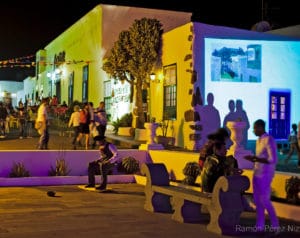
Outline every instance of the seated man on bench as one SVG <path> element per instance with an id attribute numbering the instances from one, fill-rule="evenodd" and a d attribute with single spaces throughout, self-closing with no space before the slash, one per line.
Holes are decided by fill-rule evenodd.
<path id="1" fill-rule="evenodd" d="M 117 149 L 115 145 L 106 141 L 104 136 L 99 142 L 100 158 L 97 160 L 89 163 L 88 170 L 88 185 L 85 186 L 86 188 L 95 187 L 95 175 L 102 175 L 102 181 L 100 186 L 99 186 L 95 188 L 101 191 L 102 190 L 106 190 L 107 182 L 107 178 L 108 174 L 116 164 L 118 162 L 119 158 Z"/>

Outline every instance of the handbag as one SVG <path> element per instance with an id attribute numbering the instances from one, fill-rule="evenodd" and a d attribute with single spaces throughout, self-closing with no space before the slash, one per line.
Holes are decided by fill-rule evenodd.
<path id="1" fill-rule="evenodd" d="M 91 133 L 93 138 L 97 137 L 98 135 L 99 137 L 99 132 L 95 126 L 94 126 Z"/>

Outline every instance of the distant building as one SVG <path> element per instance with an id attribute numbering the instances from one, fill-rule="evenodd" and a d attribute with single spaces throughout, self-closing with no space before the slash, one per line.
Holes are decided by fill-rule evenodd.
<path id="1" fill-rule="evenodd" d="M 0 101 L 6 102 L 7 103 L 11 103 L 13 107 L 17 106 L 18 101 L 22 98 L 24 99 L 24 83 L 22 82 L 3 81 L 2 81 L 0 81 Z"/>

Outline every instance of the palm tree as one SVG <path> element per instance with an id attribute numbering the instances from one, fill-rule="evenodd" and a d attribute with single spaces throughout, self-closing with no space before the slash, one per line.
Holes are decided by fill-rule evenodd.
<path id="1" fill-rule="evenodd" d="M 143 86 L 149 87 L 148 78 L 154 67 L 160 61 L 161 41 L 161 37 L 163 32 L 161 23 L 156 19 L 143 18 L 139 20 L 135 20 L 133 24 L 128 31 L 123 31 L 119 34 L 119 38 L 114 44 L 109 56 L 103 65 L 103 69 L 111 78 L 129 82 L 131 86 L 131 103 L 133 100 L 134 90 L 135 88 L 135 106 L 137 109 L 137 128 L 143 128 L 145 120 L 143 110 L 142 92 Z"/>

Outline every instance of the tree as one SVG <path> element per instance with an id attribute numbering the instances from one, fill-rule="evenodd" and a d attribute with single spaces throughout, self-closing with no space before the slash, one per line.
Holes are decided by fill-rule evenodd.
<path id="1" fill-rule="evenodd" d="M 148 86 L 147 82 L 150 74 L 156 64 L 160 62 L 161 38 L 163 32 L 161 23 L 156 19 L 143 18 L 139 20 L 135 20 L 133 24 L 128 31 L 124 31 L 120 32 L 118 40 L 114 44 L 109 56 L 103 65 L 103 70 L 111 77 L 123 81 L 125 80 L 131 84 L 131 95 L 133 95 L 135 90 L 135 105 L 137 109 L 137 128 L 143 128 L 145 120 L 143 110 L 142 93 L 143 85 Z"/>

